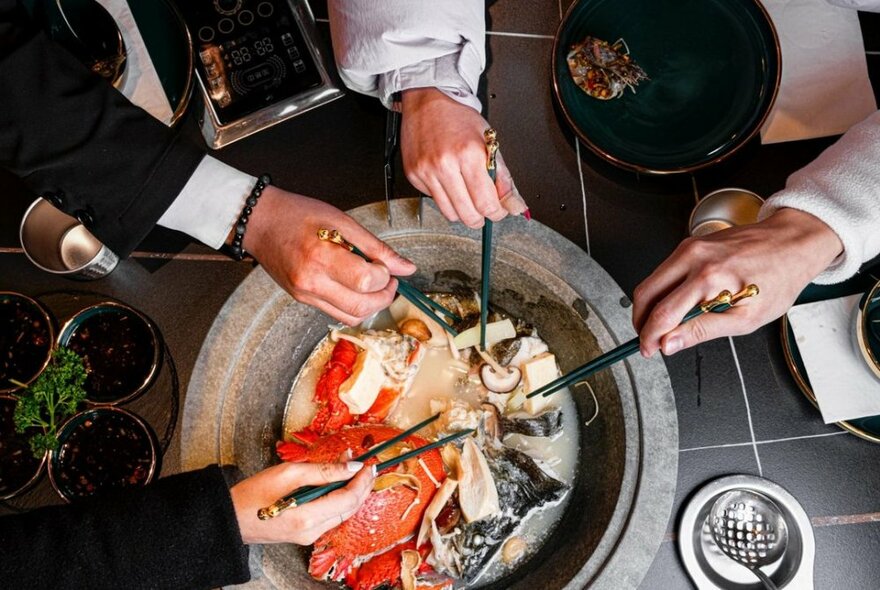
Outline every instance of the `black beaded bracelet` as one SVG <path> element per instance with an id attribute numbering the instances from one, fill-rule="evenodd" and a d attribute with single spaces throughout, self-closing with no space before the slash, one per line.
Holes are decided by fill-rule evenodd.
<path id="1" fill-rule="evenodd" d="M 231 245 L 229 247 L 229 253 L 235 260 L 242 261 L 246 253 L 242 245 L 244 235 L 246 231 L 249 218 L 253 211 L 265 187 L 271 184 L 271 178 L 269 174 L 263 173 L 257 180 L 255 185 L 247 199 L 240 215 L 233 229 L 234 233 Z"/>

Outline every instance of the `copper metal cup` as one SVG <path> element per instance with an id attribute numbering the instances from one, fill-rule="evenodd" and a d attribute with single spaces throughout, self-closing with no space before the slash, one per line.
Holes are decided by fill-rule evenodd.
<path id="1" fill-rule="evenodd" d="M 24 215 L 20 228 L 20 240 L 25 254 L 36 266 L 47 272 L 77 279 L 96 279 L 109 274 L 116 266 L 119 260 L 118 256 L 98 240 L 76 219 L 59 210 L 44 198 L 38 198 L 28 209 Z"/>
<path id="2" fill-rule="evenodd" d="M 712 192 L 701 199 L 692 212 L 689 223 L 689 232 L 691 236 L 702 236 L 735 226 L 751 224 L 756 222 L 759 211 L 763 203 L 763 199 L 753 192 L 739 188 L 724 188 Z"/>

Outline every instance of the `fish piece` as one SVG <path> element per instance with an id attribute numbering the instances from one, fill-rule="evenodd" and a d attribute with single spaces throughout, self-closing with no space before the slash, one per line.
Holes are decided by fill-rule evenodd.
<path id="1" fill-rule="evenodd" d="M 500 420 L 503 433 L 515 433 L 528 436 L 543 437 L 550 437 L 562 431 L 562 410 L 557 407 L 552 407 L 534 417 L 526 412 L 518 412 L 501 416 Z"/>
<path id="2" fill-rule="evenodd" d="M 486 459 L 494 479 L 502 511 L 496 515 L 469 523 L 460 523 L 456 531 L 443 537 L 432 530 L 431 541 L 434 549 L 428 561 L 440 571 L 458 578 L 460 583 L 469 584 L 479 576 L 502 546 L 530 513 L 546 505 L 560 502 L 570 487 L 547 474 L 526 454 L 500 444 L 493 444 L 486 447 Z"/>

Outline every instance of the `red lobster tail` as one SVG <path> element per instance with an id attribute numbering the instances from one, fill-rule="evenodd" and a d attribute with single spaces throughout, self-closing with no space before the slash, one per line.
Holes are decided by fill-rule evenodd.
<path id="1" fill-rule="evenodd" d="M 350 377 L 358 355 L 357 347 L 352 343 L 346 340 L 340 340 L 334 347 L 329 361 L 325 366 L 316 386 L 314 400 L 318 407 L 315 417 L 310 425 L 309 429 L 319 434 L 329 434 L 337 431 L 344 426 L 352 423 L 353 419 L 347 406 L 339 399 L 338 392 L 341 385 Z"/>

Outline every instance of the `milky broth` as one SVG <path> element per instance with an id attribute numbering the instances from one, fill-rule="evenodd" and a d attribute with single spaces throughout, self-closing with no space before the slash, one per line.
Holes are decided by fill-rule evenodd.
<path id="1" fill-rule="evenodd" d="M 386 422 L 399 428 L 406 429 L 431 415 L 430 400 L 457 399 L 465 401 L 474 408 L 481 407 L 479 377 L 467 375 L 456 368 L 453 357 L 448 347 L 428 349 L 410 390 L 400 401 Z M 569 389 L 559 391 L 552 396 L 552 404 L 561 407 L 563 418 L 563 431 L 553 438 L 532 437 L 516 434 L 507 435 L 503 440 L 506 445 L 529 454 L 556 478 L 570 485 L 574 484 L 579 448 L 579 427 L 576 408 Z M 311 400 L 317 379 L 329 356 L 333 344 L 326 339 L 301 370 L 292 388 L 284 421 L 285 431 L 295 431 L 308 424 L 315 410 Z M 520 564 L 540 548 L 563 514 L 570 497 L 568 493 L 560 502 L 535 511 L 523 520 L 515 535 L 526 540 L 527 550 Z M 512 571 L 518 564 L 507 566 L 501 560 L 500 550 L 477 581 L 476 585 L 488 584 Z M 382 329 L 394 326 L 389 314 L 384 312 L 365 324 L 362 328 Z"/>

